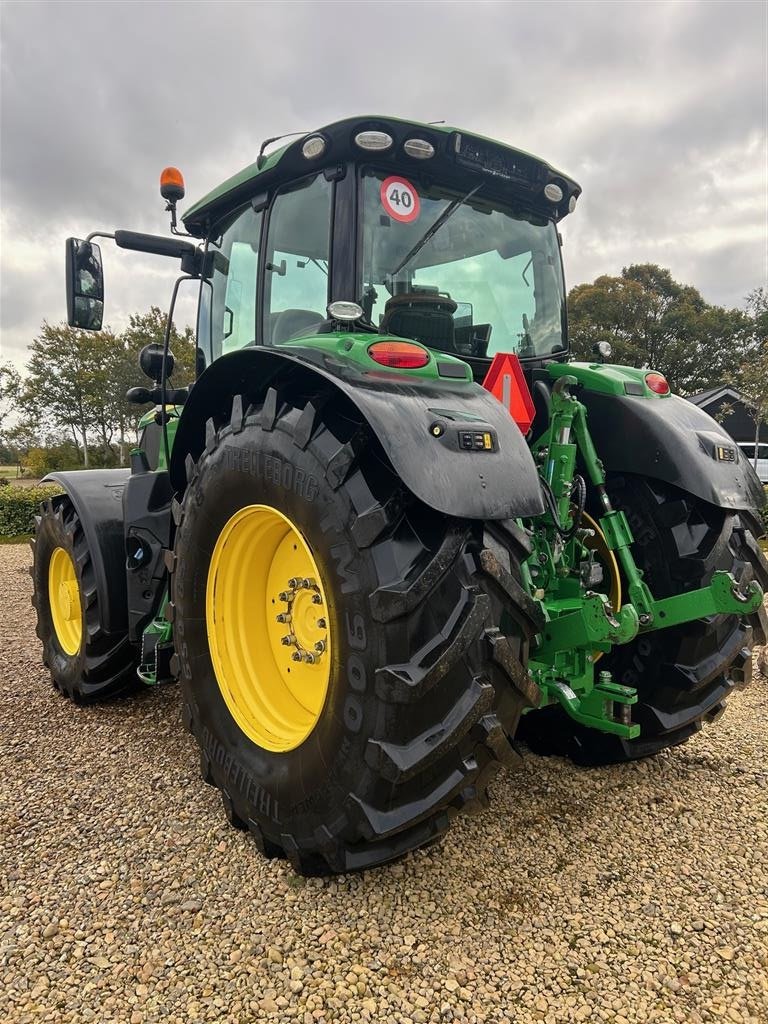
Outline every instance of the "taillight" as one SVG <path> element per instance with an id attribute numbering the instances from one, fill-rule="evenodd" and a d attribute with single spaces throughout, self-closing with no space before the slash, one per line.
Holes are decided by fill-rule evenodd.
<path id="1" fill-rule="evenodd" d="M 661 374 L 657 372 L 650 372 L 645 375 L 645 381 L 650 390 L 659 395 L 665 395 L 670 393 L 670 387 L 665 377 Z"/>
<path id="2" fill-rule="evenodd" d="M 368 349 L 368 354 L 373 360 L 381 365 L 393 368 L 410 369 L 424 367 L 429 361 L 429 353 L 419 345 L 409 342 L 383 341 L 372 344 Z"/>

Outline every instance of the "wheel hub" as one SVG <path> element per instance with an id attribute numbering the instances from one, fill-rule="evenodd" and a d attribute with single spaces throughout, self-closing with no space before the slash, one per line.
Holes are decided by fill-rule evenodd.
<path id="1" fill-rule="evenodd" d="M 322 595 L 314 577 L 291 577 L 288 581 L 285 589 L 279 592 L 278 599 L 284 606 L 284 610 L 276 615 L 276 622 L 288 626 L 288 632 L 281 637 L 281 644 L 289 649 L 292 661 L 313 664 L 319 663 L 326 653 L 328 644 L 327 622 L 324 614 Z"/>
<path id="2" fill-rule="evenodd" d="M 80 612 L 79 603 L 79 589 L 76 581 L 69 579 L 60 583 L 59 588 L 59 601 L 63 617 L 67 621 L 72 621 L 79 617 Z"/>

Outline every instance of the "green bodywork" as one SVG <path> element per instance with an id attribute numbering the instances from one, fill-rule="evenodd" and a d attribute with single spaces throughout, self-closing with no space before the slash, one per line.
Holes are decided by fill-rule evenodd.
<path id="1" fill-rule="evenodd" d="M 635 689 L 617 684 L 608 672 L 598 670 L 599 656 L 645 632 L 661 629 L 720 613 L 744 615 L 755 610 L 763 597 L 756 581 L 741 588 L 730 572 L 716 572 L 708 586 L 669 598 L 655 599 L 632 555 L 633 536 L 624 511 L 612 509 L 605 487 L 604 469 L 588 428 L 586 407 L 571 392 L 577 388 L 619 397 L 629 393 L 641 400 L 665 401 L 645 385 L 646 370 L 602 364 L 556 363 L 546 369 L 553 382 L 548 426 L 532 447 L 532 453 L 551 500 L 548 510 L 536 518 L 519 522 L 532 540 L 532 553 L 523 566 L 523 582 L 541 610 L 543 627 L 534 644 L 528 669 L 542 692 L 540 707 L 558 704 L 580 724 L 629 739 L 639 736 L 640 726 L 632 722 L 631 711 L 638 698 Z M 431 351 L 428 365 L 414 370 L 388 370 L 369 357 L 369 346 L 387 339 L 368 333 L 335 332 L 283 343 L 285 350 L 314 348 L 356 365 L 356 369 L 373 374 L 394 373 L 420 379 L 440 379 L 438 363 L 462 365 L 467 385 L 473 387 L 470 368 L 464 361 L 443 352 Z M 602 513 L 596 521 L 605 543 L 617 561 L 626 598 L 618 609 L 611 606 L 609 595 L 598 588 L 605 583 L 591 541 L 596 531 L 574 524 L 574 482 L 578 469 L 602 501 Z M 172 641 L 172 624 L 165 616 L 168 600 L 166 593 L 156 616 L 144 632 L 143 652 Z M 143 655 L 138 677 L 149 685 L 157 682 L 154 660 Z M 180 410 L 169 407 L 168 438 L 172 446 Z M 146 414 L 139 426 L 151 424 L 155 411 Z M 158 470 L 166 467 L 161 444 Z M 450 379 L 453 387 L 462 380 Z"/>
<path id="2" fill-rule="evenodd" d="M 181 412 L 181 407 L 173 406 L 167 406 L 166 409 L 168 415 L 167 430 L 169 451 L 173 451 L 173 446 Z M 138 426 L 138 430 L 141 435 L 145 428 L 156 422 L 157 411 L 153 409 L 143 415 L 139 421 Z M 168 469 L 165 453 L 165 446 L 161 442 L 159 451 L 157 467 L 157 471 L 164 471 Z"/>
<path id="3" fill-rule="evenodd" d="M 448 353 L 431 351 L 422 346 L 429 356 L 429 360 L 425 366 L 406 370 L 388 368 L 375 361 L 369 354 L 369 350 L 372 345 L 389 341 L 404 342 L 399 338 L 390 338 L 370 333 L 335 333 L 315 336 L 308 338 L 286 341 L 274 346 L 275 349 L 303 349 L 310 348 L 328 353 L 355 364 L 358 370 L 369 373 L 401 374 L 406 373 L 409 377 L 425 380 L 441 380 L 438 364 L 461 369 L 464 381 L 469 385 L 472 381 L 472 374 L 467 362 Z M 451 385 L 461 384 L 461 379 L 450 377 Z M 406 342 L 412 346 L 418 343 Z"/>

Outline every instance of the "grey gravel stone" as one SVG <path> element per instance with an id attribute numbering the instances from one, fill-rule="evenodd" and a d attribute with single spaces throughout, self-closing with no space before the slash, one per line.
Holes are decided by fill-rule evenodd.
<path id="1" fill-rule="evenodd" d="M 28 548 L 0 546 L 0 592 L 4 595 L 0 663 L 0 1016 L 4 1024 L 199 1024 L 348 1024 L 513 1024 L 589 1022 L 612 1024 L 763 1024 L 768 1018 L 768 774 L 766 770 L 768 683 L 758 676 L 748 690 L 734 694 L 724 717 L 684 745 L 647 762 L 589 771 L 529 755 L 518 772 L 498 775 L 488 812 L 456 822 L 442 846 L 416 852 L 396 865 L 331 880 L 297 878 L 287 862 L 261 858 L 247 836 L 226 826 L 218 794 L 199 780 L 196 747 L 181 727 L 179 694 L 175 688 L 146 691 L 102 706 L 79 708 L 57 696 L 42 665 L 29 602 Z"/>

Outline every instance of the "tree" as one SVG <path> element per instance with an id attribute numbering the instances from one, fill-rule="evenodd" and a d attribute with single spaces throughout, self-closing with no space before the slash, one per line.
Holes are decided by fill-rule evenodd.
<path id="1" fill-rule="evenodd" d="M 7 423 L 8 417 L 14 410 L 16 406 L 21 387 L 21 379 L 17 370 L 9 363 L 0 364 L 0 431 Z"/>
<path id="2" fill-rule="evenodd" d="M 131 315 L 127 329 L 118 335 L 108 328 L 98 332 L 90 332 L 59 325 L 43 324 L 40 334 L 32 341 L 25 377 L 7 385 L 14 392 L 16 408 L 23 411 L 23 417 L 29 428 L 26 435 L 27 449 L 49 447 L 40 439 L 43 433 L 58 435 L 63 431 L 81 453 L 83 464 L 113 465 L 118 458 L 121 465 L 125 463 L 127 435 L 140 414 L 140 409 L 126 402 L 126 390 L 142 382 L 137 355 L 144 344 L 163 341 L 166 317 L 158 307 L 152 307 L 147 313 Z M 176 381 L 193 380 L 195 355 L 194 332 L 188 327 L 181 333 L 174 328 L 171 333 L 171 346 L 177 362 Z"/>
<path id="3" fill-rule="evenodd" d="M 761 425 L 768 422 L 768 295 L 762 287 L 750 293 L 747 298 L 747 313 L 750 323 L 750 351 L 747 359 L 740 367 L 738 382 L 739 390 L 749 404 L 755 425 L 755 469 L 757 464 Z"/>
<path id="4" fill-rule="evenodd" d="M 32 341 L 20 401 L 27 415 L 37 421 L 39 427 L 64 428 L 82 453 L 85 467 L 89 466 L 89 432 L 93 430 L 96 406 L 102 401 L 105 379 L 100 352 L 99 335 L 62 325 L 55 326 L 44 322 L 39 336 Z"/>
<path id="5" fill-rule="evenodd" d="M 675 391 L 688 394 L 715 386 L 732 378 L 749 347 L 748 317 L 743 311 L 708 305 L 696 288 L 675 282 L 668 270 L 653 264 L 624 267 L 620 276 L 601 275 L 593 283 L 574 286 L 569 295 L 569 333 L 576 358 L 592 359 L 594 342 L 609 341 L 615 362 L 658 370 L 666 376 Z"/>

